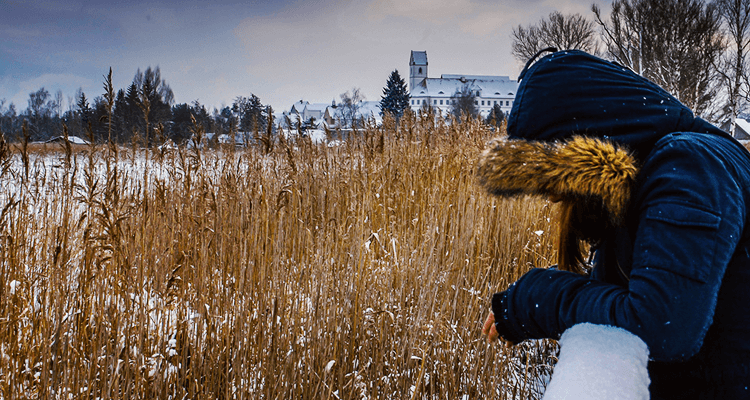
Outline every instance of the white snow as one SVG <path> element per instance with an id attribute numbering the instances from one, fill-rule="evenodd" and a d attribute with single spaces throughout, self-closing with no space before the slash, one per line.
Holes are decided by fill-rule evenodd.
<path id="1" fill-rule="evenodd" d="M 331 360 L 326 364 L 325 371 L 326 373 L 330 373 L 331 370 L 335 363 L 335 360 Z"/>
<path id="2" fill-rule="evenodd" d="M 647 369 L 648 357 L 648 348 L 641 339 L 621 328 L 585 323 L 576 325 L 565 331 L 560 340 L 561 349 L 559 359 L 543 399 L 548 400 L 574 399 L 578 400 L 599 399 L 620 400 L 649 399 L 648 387 L 650 382 Z"/>
<path id="3" fill-rule="evenodd" d="M 317 144 L 321 143 L 325 143 L 326 137 L 325 131 L 321 129 L 310 129 L 312 130 L 308 130 L 308 134 L 313 143 Z"/>
<path id="4" fill-rule="evenodd" d="M 70 143 L 75 144 L 87 145 L 90 143 L 89 142 L 79 137 L 75 136 L 69 136 L 68 139 Z"/>
<path id="5" fill-rule="evenodd" d="M 11 296 L 15 294 L 17 289 L 20 287 L 20 282 L 16 280 L 14 280 L 10 282 L 10 294 Z"/>
<path id="6" fill-rule="evenodd" d="M 69 143 L 73 144 L 82 145 L 87 145 L 91 143 L 82 138 L 75 136 L 68 136 L 68 139 Z M 44 142 L 45 143 L 51 143 L 59 141 L 64 141 L 64 137 L 62 136 L 55 136 Z"/>

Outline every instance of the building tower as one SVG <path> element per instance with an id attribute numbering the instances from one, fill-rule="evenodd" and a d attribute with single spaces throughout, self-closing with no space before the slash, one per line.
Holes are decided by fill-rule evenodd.
<path id="1" fill-rule="evenodd" d="M 409 86 L 410 94 L 414 92 L 416 87 L 427 77 L 427 69 L 428 65 L 426 51 L 413 51 L 412 49 L 410 59 L 410 88 Z"/>

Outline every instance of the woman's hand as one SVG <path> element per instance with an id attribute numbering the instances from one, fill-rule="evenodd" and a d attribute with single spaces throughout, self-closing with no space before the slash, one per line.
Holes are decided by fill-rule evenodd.
<path id="1" fill-rule="evenodd" d="M 484 324 L 482 331 L 483 335 L 487 335 L 487 340 L 490 344 L 499 339 L 499 334 L 496 328 L 495 323 L 495 318 L 493 312 L 490 311 L 488 316 Z"/>
<path id="2" fill-rule="evenodd" d="M 483 326 L 482 333 L 487 336 L 487 340 L 489 344 L 491 344 L 499 339 L 500 339 L 506 348 L 512 347 L 515 344 L 502 338 L 501 338 L 496 328 L 495 321 L 494 312 L 490 311 L 486 320 Z"/>

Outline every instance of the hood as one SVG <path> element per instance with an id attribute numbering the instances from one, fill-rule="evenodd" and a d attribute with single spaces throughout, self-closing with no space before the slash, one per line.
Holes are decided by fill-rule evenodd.
<path id="1" fill-rule="evenodd" d="M 638 158 L 645 157 L 658 139 L 670 133 L 683 131 L 730 136 L 701 118 L 696 118 L 690 110 L 662 88 L 624 67 L 577 50 L 554 52 L 542 58 L 522 73 L 522 77 L 508 121 L 507 131 L 510 138 L 543 141 L 563 140 L 575 135 L 582 135 L 607 139 L 630 148 Z"/>
<path id="2" fill-rule="evenodd" d="M 480 157 L 477 169 L 479 184 L 492 194 L 504 197 L 527 195 L 551 196 L 585 202 L 598 202 L 607 213 L 612 226 L 622 225 L 638 170 L 635 157 L 629 152 L 612 142 L 588 137 L 577 136 L 563 142 L 559 141 L 552 143 L 537 141 L 494 139 Z"/>

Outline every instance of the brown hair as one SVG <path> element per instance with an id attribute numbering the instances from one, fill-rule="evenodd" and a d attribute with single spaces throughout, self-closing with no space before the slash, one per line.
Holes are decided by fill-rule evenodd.
<path id="1" fill-rule="evenodd" d="M 592 199 L 574 200 L 567 199 L 560 202 L 559 236 L 558 249 L 558 269 L 580 273 L 586 273 L 586 266 L 585 253 L 588 246 L 594 246 L 601 241 L 607 231 L 612 228 L 612 224 L 601 202 Z"/>

